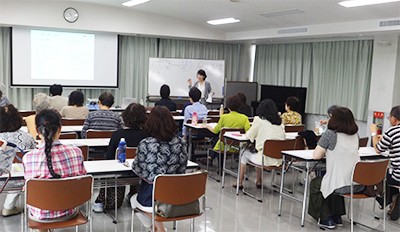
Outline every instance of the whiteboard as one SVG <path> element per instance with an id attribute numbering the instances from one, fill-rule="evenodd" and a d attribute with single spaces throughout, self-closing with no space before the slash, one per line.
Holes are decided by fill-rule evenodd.
<path id="1" fill-rule="evenodd" d="M 189 59 L 156 58 L 150 58 L 149 61 L 148 90 L 148 96 L 159 96 L 160 87 L 164 84 L 169 85 L 171 92 L 170 96 L 181 97 L 187 97 L 189 90 L 187 82 L 188 78 L 192 79 L 193 86 L 197 80 L 196 76 L 199 69 L 204 69 L 207 75 L 206 81 L 210 82 L 212 90 L 215 93 L 213 98 L 223 98 L 224 78 L 224 60 L 211 60 Z"/>

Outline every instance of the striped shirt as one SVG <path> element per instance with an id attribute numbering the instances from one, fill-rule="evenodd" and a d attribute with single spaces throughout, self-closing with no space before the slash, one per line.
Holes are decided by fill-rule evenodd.
<path id="1" fill-rule="evenodd" d="M 86 139 L 86 132 L 88 129 L 99 130 L 113 130 L 122 129 L 122 123 L 119 114 L 115 112 L 107 110 L 100 110 L 96 111 L 90 112 L 84 123 L 82 130 L 82 137 Z"/>
<path id="2" fill-rule="evenodd" d="M 393 126 L 388 129 L 384 134 L 382 138 L 377 145 L 377 149 L 382 152 L 389 150 L 390 164 L 390 171 L 392 171 L 392 176 L 396 181 L 400 181 L 400 125 L 396 125 L 398 126 Z"/>
<path id="3" fill-rule="evenodd" d="M 53 170 L 63 178 L 77 176 L 86 174 L 86 171 L 84 167 L 82 153 L 80 149 L 71 145 L 62 145 L 57 141 L 55 141 L 51 150 Z M 25 175 L 25 180 L 33 178 L 51 179 L 52 177 L 48 168 L 43 144 L 39 149 L 33 150 L 24 155 L 23 160 Z M 75 209 L 73 209 L 62 211 L 57 211 L 41 210 L 41 209 L 29 206 L 29 211 L 32 217 L 41 220 L 61 218 L 62 217 L 72 215 L 75 213 Z"/>

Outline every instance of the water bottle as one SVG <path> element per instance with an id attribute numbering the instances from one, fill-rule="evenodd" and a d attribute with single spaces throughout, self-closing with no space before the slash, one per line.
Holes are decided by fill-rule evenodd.
<path id="1" fill-rule="evenodd" d="M 140 105 L 143 105 L 144 107 L 144 100 L 142 98 L 140 101 Z"/>
<path id="2" fill-rule="evenodd" d="M 125 138 L 121 138 L 118 146 L 118 152 L 117 157 L 119 162 L 121 163 L 125 163 L 126 157 L 126 143 Z"/>
<path id="3" fill-rule="evenodd" d="M 220 107 L 219 114 L 220 116 L 224 114 L 224 108 L 222 103 Z"/>
<path id="4" fill-rule="evenodd" d="M 192 117 L 192 124 L 197 125 L 198 117 L 198 116 L 197 112 L 193 112 Z"/>

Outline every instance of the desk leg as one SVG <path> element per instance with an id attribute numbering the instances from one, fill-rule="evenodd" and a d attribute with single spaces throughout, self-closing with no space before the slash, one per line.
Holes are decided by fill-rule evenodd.
<path id="1" fill-rule="evenodd" d="M 305 216 L 307 203 L 307 198 L 309 187 L 309 173 L 310 171 L 309 162 L 306 162 L 306 173 L 304 187 L 304 193 L 302 205 L 302 213 L 301 222 L 301 226 L 304 227 Z"/>
<path id="2" fill-rule="evenodd" d="M 245 149 L 245 148 L 240 145 L 239 151 L 239 155 L 238 159 L 239 157 L 238 169 L 237 173 L 236 188 L 236 195 L 239 195 L 239 183 L 240 177 L 241 173 L 240 175 L 241 162 L 241 158 Z"/>
<path id="3" fill-rule="evenodd" d="M 118 198 L 117 189 L 117 185 L 116 183 L 114 188 L 115 194 L 114 192 L 115 203 L 114 201 L 115 205 L 114 218 L 113 222 L 115 225 L 118 221 L 118 216 L 117 214 L 118 210 L 117 212 L 118 208 L 117 210 Z M 115 176 L 115 181 L 117 184 L 117 179 Z"/>
<path id="4" fill-rule="evenodd" d="M 188 160 L 191 160 L 192 156 L 192 129 L 188 127 L 186 128 L 188 132 L 187 137 L 188 135 L 188 144 L 189 142 L 188 151 Z"/>
<path id="5" fill-rule="evenodd" d="M 278 216 L 281 216 L 282 206 L 283 194 L 282 196 L 283 192 L 284 184 L 285 173 L 286 163 L 285 159 L 285 155 L 282 155 L 283 162 L 282 163 L 281 180 L 280 191 L 278 207 L 279 207 L 278 210 Z"/>
<path id="6" fill-rule="evenodd" d="M 227 157 L 226 151 L 228 148 L 227 141 L 225 137 L 224 140 L 224 161 L 222 167 L 222 174 L 221 187 L 224 188 L 225 180 L 225 173 L 226 159 L 226 155 Z M 220 161 L 218 165 L 221 166 L 220 163 L 222 159 L 221 160 L 221 155 L 220 153 L 219 158 Z M 221 173 L 221 170 L 220 171 Z"/>

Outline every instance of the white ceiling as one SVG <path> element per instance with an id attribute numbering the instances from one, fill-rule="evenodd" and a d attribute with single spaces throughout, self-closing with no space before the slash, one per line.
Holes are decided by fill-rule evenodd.
<path id="1" fill-rule="evenodd" d="M 400 2 L 351 8 L 346 8 L 338 5 L 339 0 L 233 0 L 151 0 L 150 2 L 129 8 L 133 14 L 138 11 L 158 14 L 171 17 L 204 27 L 213 28 L 217 28 L 227 33 L 272 29 L 277 28 L 287 28 L 323 24 L 379 19 L 396 18 L 400 17 Z M 216 26 L 211 26 L 206 23 L 207 20 L 218 19 L 228 17 L 233 17 L 241 19 L 240 23 Z M 125 0 L 77 0 L 77 2 L 85 2 L 94 4 L 98 4 L 121 8 L 127 8 L 120 4 Z M 288 10 L 290 9 L 299 9 L 301 13 L 270 17 L 264 17 L 260 15 L 262 13 Z"/>

